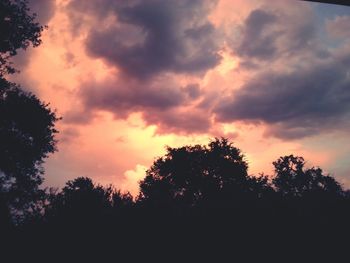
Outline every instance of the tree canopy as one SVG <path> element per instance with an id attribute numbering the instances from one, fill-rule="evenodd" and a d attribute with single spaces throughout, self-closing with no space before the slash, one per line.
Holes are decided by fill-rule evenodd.
<path id="1" fill-rule="evenodd" d="M 241 151 L 237 148 L 225 138 L 219 139 L 216 138 L 206 146 L 198 145 L 175 148 L 168 147 L 165 156 L 157 159 L 146 173 L 145 179 L 140 182 L 140 192 L 139 201 L 147 204 L 166 206 L 176 205 L 190 207 L 209 202 L 213 202 L 215 199 L 216 204 L 238 201 L 254 193 L 260 193 L 268 188 L 267 180 L 263 178 L 249 177 L 247 171 L 248 165 Z"/>
<path id="2" fill-rule="evenodd" d="M 102 216 L 112 215 L 114 211 L 124 210 L 133 206 L 133 199 L 129 192 L 123 193 L 119 190 L 115 190 L 112 186 L 104 187 L 99 184 L 95 184 L 90 178 L 84 177 L 79 177 L 73 180 L 69 180 L 63 188 L 61 192 L 52 194 L 46 212 L 47 219 L 60 220 L 69 220 L 73 223 L 82 221 L 89 222 L 97 220 Z"/>
<path id="3" fill-rule="evenodd" d="M 54 111 L 50 109 L 49 105 L 42 102 L 32 93 L 23 91 L 20 86 L 9 82 L 4 78 L 6 74 L 10 74 L 16 71 L 11 62 L 11 57 L 16 56 L 18 49 L 25 49 L 31 45 L 35 47 L 41 44 L 41 34 L 44 27 L 35 21 L 36 14 L 31 13 L 27 0 L 0 0 L 0 7 L 0 120 L 0 209 L 3 215 L 11 213 L 20 214 L 27 210 L 34 211 L 39 204 L 38 200 L 45 199 L 45 192 L 39 188 L 43 180 L 42 175 L 44 171 L 42 164 L 49 154 L 56 151 L 55 124 L 59 119 Z M 0 216 L 0 219 L 8 216 Z"/>
<path id="4" fill-rule="evenodd" d="M 302 197 L 311 194 L 326 194 L 339 195 L 343 193 L 343 190 L 340 184 L 331 176 L 323 174 L 322 169 L 315 167 L 305 169 L 305 160 L 301 157 L 291 155 L 282 157 L 273 163 L 275 168 L 275 176 L 273 180 L 273 183 L 278 193 L 280 193 L 284 196 L 291 197 Z"/>
<path id="5" fill-rule="evenodd" d="M 27 0 L 0 0 L 0 30 L 1 34 L 0 43 L 0 76 L 10 73 L 14 73 L 15 71 L 9 59 L 17 54 L 18 49 L 25 49 L 31 45 L 35 47 L 41 44 L 41 34 L 44 28 L 44 27 L 35 21 L 36 17 L 36 14 L 31 14 L 29 9 Z"/>
<path id="6" fill-rule="evenodd" d="M 29 208 L 33 201 L 37 199 L 43 194 L 39 187 L 43 180 L 42 175 L 44 171 L 42 164 L 49 154 L 56 151 L 56 142 L 55 135 L 57 131 L 54 126 L 59 119 L 54 111 L 49 108 L 49 104 L 42 103 L 33 93 L 22 91 L 19 86 L 0 78 L 0 191 L 8 204 L 13 208 L 18 209 L 25 209 Z"/>

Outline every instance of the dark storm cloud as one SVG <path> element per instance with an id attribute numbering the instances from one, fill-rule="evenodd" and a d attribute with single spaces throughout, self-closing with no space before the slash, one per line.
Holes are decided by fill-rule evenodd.
<path id="1" fill-rule="evenodd" d="M 171 133 L 180 134 L 196 134 L 205 133 L 209 131 L 212 125 L 208 112 L 193 108 L 174 108 L 163 111 L 156 112 L 152 111 L 143 111 L 143 117 L 145 121 L 149 126 L 153 124 L 157 125 L 157 133 L 162 134 L 167 134 Z"/>
<path id="2" fill-rule="evenodd" d="M 348 127 L 350 122 L 350 52 L 345 51 L 333 54 L 333 58 L 316 65 L 309 66 L 304 67 L 300 66 L 290 73 L 284 72 L 266 72 L 257 76 L 253 79 L 245 84 L 240 90 L 235 92 L 232 97 L 224 99 L 216 109 L 217 118 L 221 121 L 229 122 L 239 120 L 261 122 L 273 125 L 270 128 L 269 133 L 282 138 L 295 138 L 302 137 L 319 133 L 323 131 L 339 129 L 342 127 Z"/>
<path id="3" fill-rule="evenodd" d="M 276 51 L 277 47 L 275 45 L 275 38 L 278 32 L 269 32 L 269 27 L 273 26 L 278 18 L 274 14 L 270 14 L 263 10 L 254 10 L 248 17 L 245 23 L 245 27 L 243 31 L 243 37 L 242 41 L 237 49 L 239 55 L 244 56 L 263 58 L 270 57 L 274 55 Z"/>
<path id="4" fill-rule="evenodd" d="M 280 10 L 257 9 L 252 11 L 246 19 L 240 30 L 241 34 L 239 38 L 234 40 L 232 45 L 234 52 L 242 58 L 241 66 L 245 66 L 253 69 L 257 67 L 256 63 L 263 62 L 270 62 L 288 56 L 293 56 L 305 51 L 311 53 L 315 53 L 320 52 L 320 46 L 315 42 L 316 30 L 316 25 L 312 18 L 312 13 L 307 13 L 306 9 L 301 8 L 300 11 L 305 13 L 305 17 L 295 17 Z"/>
<path id="5" fill-rule="evenodd" d="M 73 12 L 72 21 L 74 27 L 80 26 L 82 17 L 79 13 L 95 16 L 100 24 L 95 24 L 90 28 L 86 43 L 88 53 L 92 56 L 102 58 L 111 64 L 116 66 L 129 76 L 140 78 L 147 78 L 155 76 L 160 73 L 169 72 L 192 74 L 203 73 L 217 65 L 221 58 L 218 53 L 220 46 L 219 35 L 217 31 L 207 18 L 210 11 L 216 1 L 184 0 L 175 1 L 167 0 L 132 1 L 91 1 L 73 0 L 70 5 L 70 12 Z"/>
<path id="6" fill-rule="evenodd" d="M 85 30 L 87 36 L 85 44 L 89 55 L 100 58 L 121 71 L 110 81 L 93 82 L 81 85 L 80 96 L 84 111 L 91 113 L 86 115 L 73 111 L 66 119 L 77 123 L 90 121 L 98 110 L 110 112 L 118 119 L 126 118 L 132 113 L 139 112 L 147 125 L 157 125 L 157 131 L 161 133 L 203 133 L 212 130 L 214 115 L 216 123 L 237 121 L 267 123 L 267 133 L 282 138 L 295 139 L 349 126 L 350 122 L 350 100 L 349 81 L 350 52 L 343 50 L 329 50 L 319 37 L 315 20 L 312 11 L 304 3 L 302 8 L 292 11 L 282 8 L 271 9 L 264 7 L 251 12 L 240 27 L 241 34 L 233 40 L 226 35 L 226 40 L 235 55 L 239 57 L 241 67 L 249 67 L 251 79 L 246 82 L 241 89 L 228 97 L 211 90 L 202 91 L 199 85 L 193 84 L 181 87 L 176 80 L 178 73 L 197 74 L 216 66 L 220 61 L 218 54 L 221 40 L 218 31 L 206 18 L 213 6 L 213 1 L 186 0 L 176 1 L 159 0 L 139 1 L 118 1 L 106 0 L 92 1 L 72 0 L 69 6 L 73 31 Z"/>
<path id="7" fill-rule="evenodd" d="M 182 87 L 175 81 L 167 77 L 148 82 L 130 81 L 114 78 L 108 81 L 84 83 L 81 85 L 79 95 L 82 105 L 73 110 L 69 111 L 64 114 L 64 122 L 72 124 L 84 125 L 89 123 L 98 116 L 98 111 L 103 111 L 112 113 L 115 119 L 127 119 L 131 113 L 141 113 L 142 118 L 147 125 L 157 125 L 156 132 L 160 134 L 172 133 L 183 134 L 189 134 L 204 133 L 210 130 L 212 125 L 211 116 L 207 109 L 198 107 L 198 104 L 202 101 L 204 93 L 198 84 L 189 84 Z"/>
<path id="8" fill-rule="evenodd" d="M 317 23 L 311 10 L 301 8 L 289 14 L 281 10 L 271 10 L 267 8 L 254 10 L 247 18 L 242 26 L 241 35 L 233 49 L 240 57 L 242 66 L 250 67 L 252 75 L 241 88 L 230 95 L 220 99 L 214 109 L 214 113 L 218 122 L 228 122 L 239 121 L 261 123 L 267 124 L 266 129 L 266 134 L 286 139 L 296 139 L 350 127 L 350 50 L 344 45 L 331 49 L 324 44 L 325 36 L 321 36 L 317 30 Z"/>
<path id="9" fill-rule="evenodd" d="M 204 109 L 198 109 L 193 105 L 200 101 L 203 92 L 198 84 L 180 85 L 176 74 L 197 75 L 203 73 L 219 64 L 221 57 L 218 53 L 222 45 L 219 30 L 208 20 L 208 16 L 216 4 L 216 0 L 185 0 L 173 1 L 169 0 L 127 1 L 98 0 L 92 1 L 72 0 L 67 8 L 71 19 L 71 32 L 87 32 L 85 44 L 88 55 L 102 59 L 110 66 L 114 66 L 121 72 L 115 76 L 100 82 L 83 83 L 80 87 L 80 95 L 83 111 L 71 111 L 67 113 L 66 121 L 79 124 L 88 123 L 97 114 L 80 114 L 84 112 L 106 111 L 112 113 L 116 119 L 125 119 L 132 113 L 141 113 L 143 119 L 147 125 L 157 125 L 157 132 L 195 133 L 207 131 L 210 127 L 210 114 Z"/>
<path id="10" fill-rule="evenodd" d="M 116 119 L 125 119 L 132 113 L 138 112 L 142 114 L 143 119 L 147 125 L 157 125 L 157 133 L 178 133 L 182 134 L 197 133 L 201 133 L 209 130 L 211 126 L 210 117 L 206 111 L 202 109 L 198 109 L 192 104 L 201 100 L 202 92 L 198 84 L 190 84 L 183 87 L 178 86 L 177 82 L 168 78 L 162 78 L 149 82 L 130 81 L 126 83 L 123 79 L 112 78 L 110 81 L 85 83 L 81 87 L 79 95 L 82 101 L 83 109 L 76 111 L 71 111 L 66 113 L 64 118 L 65 122 L 79 124 L 86 124 L 96 117 L 96 111 L 104 111 L 112 113 Z"/>
<path id="11" fill-rule="evenodd" d="M 140 111 L 147 108 L 151 108 L 161 110 L 166 110 L 166 109 L 178 106 L 185 102 L 185 95 L 178 89 L 174 87 L 168 87 L 167 85 L 161 86 L 157 84 L 148 86 L 144 85 L 141 89 L 137 86 L 123 86 L 126 84 L 119 82 L 114 83 L 98 85 L 95 86 L 85 87 L 81 90 L 81 95 L 83 99 L 85 107 L 89 108 L 93 108 L 111 111 L 117 115 L 124 115 L 134 111 Z"/>
<path id="12" fill-rule="evenodd" d="M 199 98 L 201 94 L 201 90 L 199 85 L 197 84 L 190 84 L 185 87 L 184 86 L 184 90 L 188 95 L 191 99 L 195 99 Z"/>

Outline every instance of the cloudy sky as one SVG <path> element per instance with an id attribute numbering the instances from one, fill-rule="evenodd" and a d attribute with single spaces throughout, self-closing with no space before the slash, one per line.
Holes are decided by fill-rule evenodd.
<path id="1" fill-rule="evenodd" d="M 272 173 L 272 162 L 282 155 L 293 154 L 304 156 L 308 166 L 319 166 L 349 187 L 350 183 L 350 145 L 348 141 L 350 128 L 350 8 L 325 4 L 309 3 L 293 0 L 274 1 L 266 0 L 134 0 L 126 1 L 106 0 L 31 0 L 31 6 L 41 23 L 48 25 L 40 47 L 20 53 L 14 60 L 21 73 L 13 78 L 25 88 L 33 92 L 54 108 L 63 119 L 58 125 L 59 133 L 58 151 L 46 161 L 46 185 L 60 187 L 68 180 L 80 176 L 87 176 L 102 184 L 112 183 L 123 190 L 137 191 L 137 183 L 155 158 L 164 154 L 166 145 L 174 147 L 197 143 L 206 144 L 211 138 L 223 136 L 233 141 L 235 146 L 241 148 L 250 164 L 249 174 Z"/>

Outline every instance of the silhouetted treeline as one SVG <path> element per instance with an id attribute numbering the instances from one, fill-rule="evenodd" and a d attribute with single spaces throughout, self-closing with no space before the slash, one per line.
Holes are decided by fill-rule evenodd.
<path id="1" fill-rule="evenodd" d="M 319 249 L 332 249 L 349 230 L 350 208 L 350 196 L 335 179 L 316 167 L 306 168 L 304 159 L 293 155 L 282 157 L 274 162 L 275 172 L 272 176 L 261 175 L 257 177 L 248 175 L 248 164 L 240 150 L 233 146 L 228 139 L 214 139 L 208 146 L 195 145 L 176 148 L 167 148 L 167 155 L 157 159 L 146 173 L 146 177 L 140 183 L 140 194 L 134 198 L 128 193 L 122 193 L 111 186 L 105 187 L 93 183 L 91 179 L 82 177 L 69 181 L 61 191 L 48 193 L 41 212 L 29 217 L 26 221 L 14 228 L 12 234 L 17 237 L 31 237 L 36 245 L 48 246 L 47 240 L 54 243 L 60 240 L 61 245 L 79 246 L 84 243 L 83 249 L 92 242 L 95 247 L 108 247 L 112 243 L 125 252 L 132 243 L 135 250 L 152 249 L 155 245 L 164 252 L 172 248 L 180 249 L 182 253 L 190 248 L 190 252 L 201 255 L 202 250 L 223 249 L 223 253 L 239 248 L 237 253 L 247 253 L 246 257 L 258 255 L 248 253 L 252 249 L 261 253 L 273 245 L 276 250 L 274 254 L 297 253 L 305 249 L 305 253 L 315 250 L 314 257 L 318 257 Z M 294 247 L 298 247 L 298 251 L 288 251 Z"/>

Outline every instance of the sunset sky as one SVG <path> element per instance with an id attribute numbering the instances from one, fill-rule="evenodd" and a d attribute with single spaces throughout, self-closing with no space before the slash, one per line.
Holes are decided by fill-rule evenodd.
<path id="1" fill-rule="evenodd" d="M 227 137 L 244 153 L 249 163 L 249 174 L 272 173 L 272 162 L 282 155 L 293 154 L 303 156 L 307 161 L 307 166 L 319 166 L 350 188 L 350 7 L 305 2 L 294 0 L 147 0 L 90 0 L 31 0 L 31 7 L 38 15 L 39 22 L 48 26 L 43 35 L 41 46 L 20 53 L 13 61 L 22 72 L 11 78 L 52 106 L 63 119 L 58 124 L 58 151 L 46 161 L 45 186 L 62 187 L 67 180 L 82 176 L 87 176 L 104 185 L 112 183 L 118 188 L 137 193 L 137 183 L 155 158 L 164 155 L 166 145 L 176 147 L 188 144 L 206 144 L 214 137 Z"/>

